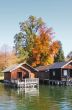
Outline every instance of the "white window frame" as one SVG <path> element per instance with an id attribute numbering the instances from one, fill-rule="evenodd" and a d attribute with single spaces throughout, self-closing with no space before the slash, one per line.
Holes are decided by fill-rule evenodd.
<path id="1" fill-rule="evenodd" d="M 63 70 L 63 76 L 67 76 L 68 73 L 67 70 Z"/>
<path id="2" fill-rule="evenodd" d="M 53 71 L 53 76 L 55 76 L 55 71 Z"/>

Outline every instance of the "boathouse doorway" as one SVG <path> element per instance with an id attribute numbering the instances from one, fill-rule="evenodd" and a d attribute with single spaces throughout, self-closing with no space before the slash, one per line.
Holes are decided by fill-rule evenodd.
<path id="1" fill-rule="evenodd" d="M 29 72 L 28 72 L 24 70 L 25 71 L 21 71 L 17 72 L 17 79 L 22 80 L 26 79 L 24 78 L 29 78 Z"/>
<path id="2" fill-rule="evenodd" d="M 18 72 L 17 75 L 18 73 L 18 79 L 22 80 L 22 72 Z"/>

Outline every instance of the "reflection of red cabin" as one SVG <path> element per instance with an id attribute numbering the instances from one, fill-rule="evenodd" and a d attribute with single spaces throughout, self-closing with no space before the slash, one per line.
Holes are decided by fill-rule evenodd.
<path id="1" fill-rule="evenodd" d="M 15 80 L 19 80 L 17 79 L 22 80 L 26 78 L 35 78 L 36 77 L 35 74 L 36 70 L 32 67 L 29 65 L 25 63 L 20 63 L 22 64 L 17 64 L 12 66 L 8 68 L 3 71 L 4 73 L 4 80 L 9 80 L 7 81 Z"/>

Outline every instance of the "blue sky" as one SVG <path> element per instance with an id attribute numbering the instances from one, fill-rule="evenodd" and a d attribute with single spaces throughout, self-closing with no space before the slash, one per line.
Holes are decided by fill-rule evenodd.
<path id="1" fill-rule="evenodd" d="M 72 45 L 71 47 L 72 39 L 72 0 L 0 0 L 0 47 L 4 44 L 6 44 L 10 46 L 13 46 L 14 35 L 20 31 L 19 22 L 25 21 L 30 15 L 33 15 L 37 17 L 42 17 L 44 21 L 47 25 L 47 26 L 52 27 L 55 33 L 55 38 L 56 40 L 60 40 L 62 43 L 63 48 L 65 56 L 72 50 Z"/>

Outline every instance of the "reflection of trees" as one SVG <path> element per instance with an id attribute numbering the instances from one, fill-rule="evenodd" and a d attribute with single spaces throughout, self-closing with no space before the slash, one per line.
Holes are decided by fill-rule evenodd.
<path id="1" fill-rule="evenodd" d="M 41 92 L 42 90 L 41 95 L 47 98 L 45 99 L 50 102 L 49 103 L 48 105 L 50 109 L 47 110 L 54 110 L 54 109 L 51 108 L 56 107 L 55 110 L 62 110 L 63 109 L 60 109 L 65 107 L 66 110 L 70 105 L 71 107 L 72 102 L 72 98 L 71 100 L 72 94 L 72 88 L 70 87 L 65 87 L 51 86 L 43 86 L 45 87 L 41 88 Z M 44 94 L 45 94 L 45 95 L 44 96 Z"/>
<path id="2" fill-rule="evenodd" d="M 14 110 L 16 108 L 18 110 L 62 110 L 62 106 L 63 107 L 67 108 L 68 106 L 70 107 L 72 103 L 72 88 L 70 87 L 62 87 L 54 86 L 56 87 L 52 86 L 40 86 L 39 93 L 40 94 L 28 93 L 25 94 L 24 90 L 20 90 L 14 89 L 8 87 L 4 87 L 1 83 L 0 88 L 0 104 L 4 103 L 7 104 L 6 109 L 10 107 L 12 108 L 9 110 L 13 110 L 12 106 L 13 108 L 14 106 Z"/>
<path id="3" fill-rule="evenodd" d="M 65 103 L 67 103 L 67 105 L 68 105 L 70 110 L 72 109 L 72 87 L 66 87 L 66 90 L 64 94 L 65 98 Z"/>
<path id="4" fill-rule="evenodd" d="M 11 95 L 11 91 L 9 89 L 5 88 L 3 84 L 0 84 L 0 110 L 10 110 L 8 109 L 13 110 L 17 107 L 16 106 L 15 99 L 13 95 Z"/>
<path id="5" fill-rule="evenodd" d="M 5 86 L 2 84 L 0 84 L 0 98 L 2 98 L 2 101 L 6 101 L 9 100 L 7 101 L 11 100 L 15 101 L 16 99 L 16 94 L 14 90 L 10 88 Z"/>
<path id="6" fill-rule="evenodd" d="M 40 92 L 39 101 L 39 108 L 43 108 L 40 110 L 60 110 L 59 106 L 58 106 L 54 97 L 55 97 L 55 95 L 51 87 L 45 86 L 44 86 L 40 88 Z M 41 93 L 41 91 L 42 91 L 42 92 Z"/>

